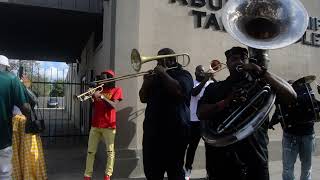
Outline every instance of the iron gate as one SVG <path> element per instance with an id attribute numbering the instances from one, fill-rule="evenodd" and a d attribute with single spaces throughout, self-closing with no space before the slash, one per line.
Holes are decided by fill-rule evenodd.
<path id="1" fill-rule="evenodd" d="M 77 64 L 68 64 L 68 69 L 41 68 L 37 63 L 29 63 L 28 64 L 20 67 L 24 67 L 24 73 L 32 81 L 31 89 L 38 97 L 38 104 L 35 109 L 39 117 L 42 117 L 45 121 L 46 128 L 41 137 L 60 137 L 83 136 L 87 136 L 90 128 L 91 106 L 90 102 L 85 102 L 81 103 L 74 97 L 88 88 L 87 85 L 88 74 L 85 74 L 80 81 Z"/>

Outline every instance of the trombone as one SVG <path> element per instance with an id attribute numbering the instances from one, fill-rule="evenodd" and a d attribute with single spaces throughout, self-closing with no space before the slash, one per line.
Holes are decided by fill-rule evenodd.
<path id="1" fill-rule="evenodd" d="M 149 74 L 151 75 L 154 74 L 153 71 L 147 71 L 139 72 L 141 68 L 144 63 L 160 59 L 169 60 L 172 58 L 177 58 L 178 63 L 183 67 L 189 66 L 190 62 L 190 58 L 189 54 L 186 53 L 178 54 L 162 55 L 149 57 L 145 56 L 141 56 L 137 49 L 133 49 L 131 53 L 131 62 L 132 68 L 138 73 L 134 73 L 121 76 L 117 77 L 100 80 L 95 81 L 91 82 L 100 85 L 94 88 L 89 88 L 89 90 L 75 97 L 82 102 L 88 99 L 94 100 L 92 98 L 93 94 L 98 91 L 98 92 L 102 92 L 104 84 L 112 82 L 117 81 L 133 78 Z M 167 70 L 177 68 L 178 66 L 175 67 L 167 68 Z M 179 62 L 179 57 L 182 57 L 182 62 Z"/>

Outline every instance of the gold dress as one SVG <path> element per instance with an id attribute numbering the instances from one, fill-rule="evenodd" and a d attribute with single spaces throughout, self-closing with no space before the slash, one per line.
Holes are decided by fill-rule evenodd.
<path id="1" fill-rule="evenodd" d="M 41 138 L 40 138 L 39 134 L 25 134 L 25 126 L 26 120 L 25 116 L 19 114 L 14 116 L 12 121 L 13 127 L 13 141 L 12 145 L 13 151 L 12 163 L 13 167 L 12 178 L 14 180 L 47 180 L 46 168 Z"/>

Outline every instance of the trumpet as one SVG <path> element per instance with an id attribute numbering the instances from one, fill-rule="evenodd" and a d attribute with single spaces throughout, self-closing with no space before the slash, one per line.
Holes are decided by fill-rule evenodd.
<path id="1" fill-rule="evenodd" d="M 177 60 L 182 67 L 185 67 L 189 65 L 190 61 L 190 57 L 187 53 L 177 54 L 164 55 L 148 57 L 146 56 L 141 56 L 137 49 L 133 49 L 131 53 L 131 62 L 132 68 L 138 73 L 134 73 L 121 76 L 117 77 L 99 80 L 91 82 L 92 83 L 100 85 L 94 88 L 89 88 L 89 90 L 75 97 L 82 102 L 88 99 L 94 100 L 92 98 L 93 94 L 98 91 L 98 92 L 102 92 L 104 84 L 117 81 L 124 80 L 141 76 L 149 74 L 152 75 L 154 74 L 153 71 L 147 71 L 139 72 L 143 64 L 147 62 L 151 62 L 152 61 L 161 59 L 168 60 L 171 58 L 178 58 Z M 174 67 L 172 67 L 165 69 L 167 70 L 177 68 L 178 66 Z M 183 62 L 179 62 L 179 57 L 181 57 Z"/>
<path id="2" fill-rule="evenodd" d="M 208 70 L 202 73 L 206 76 L 211 77 L 209 78 L 215 80 L 212 78 L 214 78 L 213 76 L 218 73 L 227 68 L 227 65 L 224 63 L 219 62 L 221 61 L 216 60 L 212 60 L 210 64 L 210 66 Z"/>
<path id="3" fill-rule="evenodd" d="M 92 100 L 92 103 L 94 101 L 92 97 L 95 92 L 99 92 L 99 93 L 103 91 L 103 88 L 104 84 L 102 84 L 98 86 L 93 88 L 89 88 L 89 90 L 84 93 L 80 94 L 81 95 L 76 96 L 77 99 L 82 102 L 87 100 L 90 99 Z"/>
<path id="4" fill-rule="evenodd" d="M 206 71 L 205 74 L 215 74 L 221 71 L 222 70 L 227 68 L 227 65 L 224 63 L 222 63 L 218 60 L 212 60 L 210 64 L 210 66 L 209 70 Z"/>

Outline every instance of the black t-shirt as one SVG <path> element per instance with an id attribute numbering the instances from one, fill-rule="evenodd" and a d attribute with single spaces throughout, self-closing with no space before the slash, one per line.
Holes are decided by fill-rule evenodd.
<path id="1" fill-rule="evenodd" d="M 312 105 L 310 100 L 310 96 L 307 93 L 307 92 L 302 89 L 297 88 L 293 87 L 297 93 L 297 99 L 294 105 L 285 105 L 281 104 L 277 99 L 276 105 L 277 104 L 275 112 L 272 118 L 272 121 L 276 122 L 280 122 L 284 132 L 287 133 L 298 136 L 310 135 L 315 133 L 314 128 L 314 123 L 316 116 L 314 113 Z M 314 103 L 320 104 L 319 103 L 314 97 L 313 98 L 312 96 Z"/>
<path id="2" fill-rule="evenodd" d="M 282 130 L 286 133 L 298 136 L 311 135 L 315 133 L 314 128 L 314 123 L 312 122 L 308 123 L 299 125 L 292 126 L 292 127 L 285 128 Z"/>
<path id="3" fill-rule="evenodd" d="M 151 88 L 151 94 L 147 101 L 147 108 L 146 106 L 144 125 L 143 123 L 144 134 L 151 137 L 160 136 L 164 137 L 165 136 L 170 137 L 174 136 L 176 137 L 185 136 L 188 134 L 189 128 L 188 122 L 190 121 L 190 110 L 189 108 L 191 95 L 191 91 L 193 87 L 193 80 L 191 74 L 187 71 L 181 68 L 177 68 L 166 71 L 174 79 L 178 81 L 181 87 L 184 97 L 183 101 L 178 101 L 173 97 L 169 94 L 162 81 L 158 79 L 156 75 Z"/>
<path id="4" fill-rule="evenodd" d="M 269 121 L 267 119 L 253 134 L 242 140 L 230 145 L 223 147 L 216 147 L 208 146 L 209 150 L 212 155 L 212 165 L 217 168 L 222 167 L 239 167 L 239 163 L 251 168 L 251 169 L 256 167 L 259 168 L 259 164 L 263 165 L 263 167 L 267 167 L 268 159 L 268 151 L 267 146 L 269 141 L 267 132 L 268 126 Z M 201 104 L 215 104 L 220 101 L 225 99 L 233 90 L 235 86 L 236 82 L 232 82 L 230 78 L 228 78 L 224 81 L 218 82 L 214 84 L 210 84 L 206 89 L 202 97 L 199 102 Z M 224 120 L 231 113 L 227 108 L 222 111 L 218 112 L 214 114 L 214 119 L 208 120 L 218 122 Z M 251 84 L 246 80 L 242 80 L 241 83 L 246 84 Z"/>

